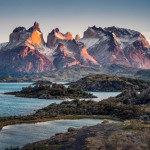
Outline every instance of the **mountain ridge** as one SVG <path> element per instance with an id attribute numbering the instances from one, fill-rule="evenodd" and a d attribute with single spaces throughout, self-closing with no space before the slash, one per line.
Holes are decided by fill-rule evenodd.
<path id="1" fill-rule="evenodd" d="M 123 65 L 124 66 L 142 69 L 150 69 L 150 46 L 148 42 L 144 36 L 140 33 L 136 31 L 128 29 L 116 27 L 115 26 L 104 28 L 94 26 L 88 28 L 84 33 L 83 39 L 77 33 L 75 40 L 70 32 L 64 34 L 60 32 L 59 28 L 55 28 L 48 34 L 47 38 L 47 42 L 44 41 L 43 34 L 40 29 L 38 22 L 35 22 L 33 26 L 28 29 L 24 27 L 16 27 L 10 35 L 10 39 L 8 43 L 4 43 L 0 44 L 0 54 L 1 58 L 0 65 L 0 74 L 4 74 L 9 75 L 9 73 L 16 74 L 32 74 L 37 73 L 48 72 L 54 70 L 64 69 L 66 67 L 70 67 L 74 65 L 88 66 L 100 68 L 104 66 L 109 66 L 113 64 Z M 16 53 L 12 55 L 13 51 L 16 51 Z M 63 50 L 60 50 L 60 45 L 62 45 L 61 48 Z M 7 71 L 7 67 L 9 71 Z M 24 63 L 26 66 L 25 68 Z M 19 69 L 12 69 L 17 68 Z"/>

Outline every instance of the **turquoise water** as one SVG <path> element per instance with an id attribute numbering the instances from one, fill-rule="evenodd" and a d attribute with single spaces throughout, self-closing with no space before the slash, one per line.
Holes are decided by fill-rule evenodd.
<path id="1" fill-rule="evenodd" d="M 66 132 L 69 127 L 74 127 L 79 128 L 86 125 L 88 126 L 98 124 L 96 123 L 100 123 L 104 120 L 96 119 L 78 119 L 76 120 L 65 120 L 51 121 L 34 124 L 29 124 L 13 125 L 4 127 L 0 132 L 0 150 L 2 150 L 8 147 L 12 146 L 14 147 L 18 146 L 20 147 L 28 143 L 37 141 L 45 139 L 50 137 L 60 132 Z M 6 95 L 2 93 L 21 90 L 23 88 L 21 87 L 26 87 L 32 84 L 33 83 L 0 83 L 0 116 L 1 116 L 24 115 L 34 113 L 34 110 L 36 110 L 44 107 L 52 103 L 59 103 L 62 101 L 60 100 L 47 100 L 43 99 L 27 98 L 16 97 L 11 95 Z M 105 99 L 111 96 L 115 96 L 119 94 L 121 92 L 90 92 L 97 96 L 99 98 L 95 98 L 92 100 L 99 101 Z"/>
<path id="2" fill-rule="evenodd" d="M 63 101 L 61 100 L 54 100 L 56 99 L 48 100 L 44 99 L 26 98 L 16 97 L 12 95 L 8 95 L 2 94 L 2 93 L 14 91 L 18 91 L 22 89 L 22 87 L 26 87 L 32 84 L 33 83 L 0 83 L 0 116 L 6 116 L 21 115 L 25 115 L 34 113 L 34 110 L 36 110 L 44 107 L 47 106 L 52 103 L 60 103 Z M 90 92 L 97 96 L 99 98 L 93 98 L 93 100 L 98 101 L 105 99 L 111 96 L 115 96 L 119 94 L 121 92 Z"/>
<path id="3" fill-rule="evenodd" d="M 114 97 L 120 94 L 122 92 L 88 92 L 91 93 L 99 98 L 92 98 L 92 100 L 97 101 L 98 101 L 109 98 L 110 97 Z"/>
<path id="4" fill-rule="evenodd" d="M 28 98 L 24 98 L 16 97 L 12 95 L 6 95 L 1 93 L 3 93 L 8 92 L 21 90 L 23 88 L 21 87 L 26 87 L 32 84 L 33 83 L 0 83 L 0 116 L 6 116 L 21 115 L 25 115 L 34 113 L 34 110 L 36 110 L 44 107 L 47 106 L 52 103 L 59 103 L 62 101 L 60 100 L 48 100 L 42 99 Z"/>
<path id="5" fill-rule="evenodd" d="M 33 124 L 28 124 L 12 125 L 4 127 L 0 132 L 0 150 L 2 150 L 6 148 L 11 146 L 13 147 L 17 147 L 17 146 L 21 147 L 28 143 L 34 142 L 45 139 L 49 138 L 57 133 L 59 133 L 66 132 L 69 127 L 71 127 L 80 128 L 84 126 L 88 126 L 95 125 L 102 122 L 104 120 L 100 119 L 78 119 L 74 120 L 62 120 L 50 121 Z M 116 121 L 110 120 L 110 122 L 118 122 Z"/>

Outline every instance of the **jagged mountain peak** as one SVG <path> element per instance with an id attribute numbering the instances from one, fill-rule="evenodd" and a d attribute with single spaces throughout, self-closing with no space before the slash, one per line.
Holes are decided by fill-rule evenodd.
<path id="1" fill-rule="evenodd" d="M 48 34 L 46 46 L 43 39 L 43 35 L 40 30 L 39 23 L 35 22 L 33 26 L 28 29 L 24 27 L 16 27 L 10 35 L 10 41 L 6 44 L 0 44 L 0 55 L 1 56 L 0 67 L 1 68 L 5 68 L 7 63 L 9 66 L 8 68 L 13 72 L 14 66 L 15 65 L 19 68 L 14 72 L 32 73 L 36 73 L 41 72 L 50 71 L 54 69 L 61 69 L 75 65 L 92 66 L 97 67 L 104 66 L 108 66 L 114 64 L 124 65 L 129 67 L 142 68 L 146 69 L 150 68 L 150 48 L 149 44 L 144 36 L 139 32 L 132 30 L 123 28 L 115 27 L 115 26 L 104 28 L 93 26 L 88 28 L 84 33 L 83 39 L 77 34 L 74 40 L 70 31 L 64 34 L 57 28 L 54 29 Z M 26 67 L 22 66 L 25 62 Z M 9 59 L 6 61 L 2 58 Z M 5 57 L 6 54 L 9 57 Z M 1 73 L 3 69 L 0 69 Z M 13 66 L 10 65 L 13 64 Z"/>
<path id="2" fill-rule="evenodd" d="M 146 68 L 144 69 L 150 68 L 150 59 L 149 61 L 150 55 L 150 47 L 144 36 L 140 33 L 136 31 L 130 29 L 115 27 L 115 26 L 104 28 L 98 28 L 95 26 L 91 27 L 89 27 L 84 33 L 84 37 L 78 41 L 83 42 L 86 46 L 89 54 L 94 57 L 94 59 L 98 61 L 100 65 L 109 65 L 115 63 L 113 64 L 118 64 L 135 67 L 138 68 Z"/>
<path id="3" fill-rule="evenodd" d="M 26 31 L 26 28 L 24 27 L 18 27 L 14 29 L 13 32 L 13 33 Z"/>
<path id="4" fill-rule="evenodd" d="M 30 36 L 28 38 L 25 42 L 25 45 L 31 48 L 32 49 L 37 49 L 42 46 L 43 46 L 45 42 L 44 43 L 43 35 L 39 27 L 39 23 L 37 22 L 35 22 L 33 26 L 30 28 L 28 29 L 27 33 L 28 31 L 31 32 Z"/>
<path id="5" fill-rule="evenodd" d="M 60 33 L 59 28 L 56 28 L 52 30 L 49 34 L 54 35 L 56 34 L 54 33 Z"/>
<path id="6" fill-rule="evenodd" d="M 73 40 L 73 37 L 71 33 L 69 32 L 68 31 L 65 35 L 66 39 L 69 40 Z"/>
<path id="7" fill-rule="evenodd" d="M 75 40 L 79 40 L 80 39 L 80 35 L 78 34 L 75 36 Z"/>
<path id="8" fill-rule="evenodd" d="M 58 44 L 59 43 L 63 41 L 72 40 L 73 40 L 73 37 L 71 33 L 69 32 L 68 32 L 65 34 L 61 33 L 59 29 L 60 28 L 56 28 L 54 29 L 48 34 L 47 39 L 47 47 L 52 48 L 56 47 Z"/>
<path id="9" fill-rule="evenodd" d="M 65 34 L 61 33 L 59 29 L 60 28 L 56 28 L 52 30 L 49 34 L 50 36 L 54 36 L 56 39 L 67 40 L 73 40 L 72 34 L 69 32 L 68 32 Z"/>
<path id="10" fill-rule="evenodd" d="M 36 30 L 40 32 L 41 32 L 39 27 L 39 23 L 35 21 L 33 26 L 28 29 L 29 32 L 32 32 Z"/>
<path id="11" fill-rule="evenodd" d="M 98 62 L 91 56 L 89 55 L 86 49 L 86 47 L 87 46 L 83 45 L 82 46 L 80 54 L 81 62 L 82 65 L 91 66 L 99 66 Z"/>
<path id="12" fill-rule="evenodd" d="M 53 62 L 57 70 L 58 69 L 62 69 L 66 67 L 69 67 L 75 65 L 80 65 L 80 63 L 75 57 L 71 55 L 66 51 L 63 43 L 59 43 L 54 53 L 54 58 L 55 58 Z"/>

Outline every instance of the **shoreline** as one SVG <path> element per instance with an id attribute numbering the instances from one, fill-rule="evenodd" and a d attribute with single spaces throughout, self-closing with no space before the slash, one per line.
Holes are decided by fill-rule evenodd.
<path id="1" fill-rule="evenodd" d="M 17 93 L 15 92 L 5 92 L 7 93 L 2 93 L 0 94 L 8 95 L 12 95 L 16 97 L 27 98 L 31 98 L 40 99 L 51 100 L 55 100 L 53 99 L 58 100 L 68 100 L 81 99 L 86 99 L 95 98 L 99 98 L 97 96 L 93 95 L 94 96 L 84 97 L 57 97 L 45 98 L 41 97 L 43 98 L 37 97 L 32 97 L 24 96 L 20 96 L 14 93 Z"/>
<path id="2" fill-rule="evenodd" d="M 0 122 L 0 132 L 3 128 L 3 127 L 11 125 L 22 124 L 26 123 L 28 124 L 42 122 L 52 121 L 56 120 L 67 119 L 83 119 L 87 118 L 96 119 L 109 119 L 117 121 L 122 121 L 121 119 L 110 116 L 100 115 L 63 115 L 65 116 L 61 116 L 49 118 L 44 118 L 32 120 L 22 120 L 18 118 L 17 120 L 17 118 L 13 120 L 9 120 Z M 23 116 L 21 117 L 25 117 L 27 116 Z"/>

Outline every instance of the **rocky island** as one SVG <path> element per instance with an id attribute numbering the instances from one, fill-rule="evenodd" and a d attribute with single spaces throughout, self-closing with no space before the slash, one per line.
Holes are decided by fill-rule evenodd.
<path id="1" fill-rule="evenodd" d="M 41 81 L 34 84 L 37 86 L 31 86 L 24 88 L 21 91 L 13 92 L 4 93 L 7 94 L 14 95 L 18 97 L 34 98 L 45 99 L 67 99 L 84 98 L 97 98 L 93 94 L 85 92 L 82 89 L 78 89 L 70 87 L 66 88 L 64 85 L 60 84 L 55 84 L 57 83 L 52 84 L 52 83 L 47 81 L 45 82 L 41 82 Z M 47 84 L 51 84 L 51 86 L 49 85 Z"/>

